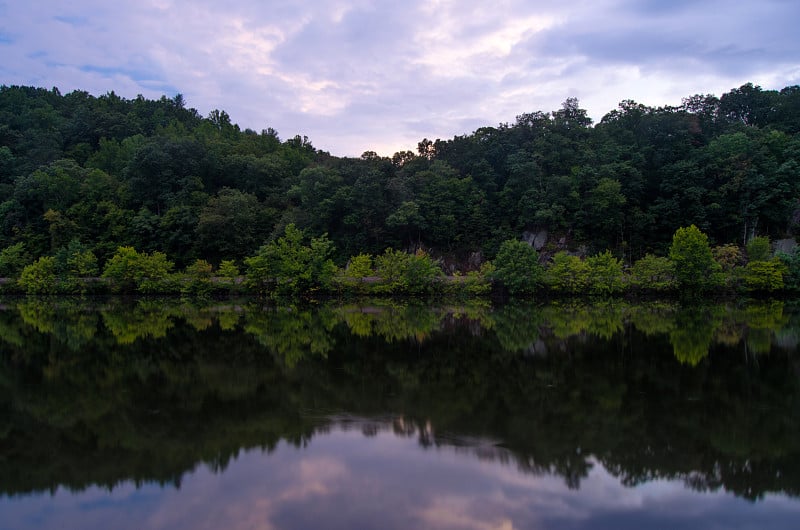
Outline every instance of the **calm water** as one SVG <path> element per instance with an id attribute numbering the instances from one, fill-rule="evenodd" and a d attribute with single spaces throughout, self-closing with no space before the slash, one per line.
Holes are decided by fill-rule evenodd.
<path id="1" fill-rule="evenodd" d="M 173 301 L 88 301 L 13 299 L 0 304 L 0 528 L 263 529 L 341 528 L 502 530 L 536 528 L 797 528 L 800 514 L 800 308 L 781 302 L 681 307 L 671 303 L 582 305 L 578 304 L 434 307 L 386 303 L 269 308 L 250 302 L 196 306 Z"/>

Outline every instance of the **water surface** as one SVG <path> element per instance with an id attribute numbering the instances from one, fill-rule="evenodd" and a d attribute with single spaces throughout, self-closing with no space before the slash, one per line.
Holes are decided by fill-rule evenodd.
<path id="1" fill-rule="evenodd" d="M 387 302 L 274 308 L 251 302 L 193 305 L 172 301 L 88 301 L 8 299 L 0 311 L 0 528 L 649 528 L 794 528 L 800 514 L 800 366 L 797 355 L 800 315 L 791 304 L 776 302 L 685 307 L 670 303 L 634 305 L 624 303 L 430 307 Z"/>

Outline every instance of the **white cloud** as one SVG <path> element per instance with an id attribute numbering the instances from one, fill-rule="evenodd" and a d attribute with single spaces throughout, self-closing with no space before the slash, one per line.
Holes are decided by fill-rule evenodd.
<path id="1" fill-rule="evenodd" d="M 497 125 L 525 112 L 556 109 L 568 96 L 577 96 L 596 120 L 626 98 L 653 105 L 678 104 L 681 98 L 696 93 L 721 93 L 748 81 L 773 89 L 800 82 L 800 42 L 795 38 L 800 6 L 778 0 L 754 0 L 734 3 L 638 0 L 579 1 L 556 7 L 553 3 L 510 0 L 491 2 L 439 0 L 398 3 L 367 1 L 244 1 L 230 2 L 154 0 L 136 3 L 83 2 L 6 2 L 0 23 L 1 83 L 88 90 L 96 95 L 112 90 L 125 97 L 170 95 L 179 91 L 203 114 L 215 108 L 225 109 L 242 127 L 278 129 L 284 138 L 305 133 L 318 148 L 354 156 L 370 149 L 389 156 L 394 150 L 414 149 L 418 140 L 469 133 L 463 126 Z"/>

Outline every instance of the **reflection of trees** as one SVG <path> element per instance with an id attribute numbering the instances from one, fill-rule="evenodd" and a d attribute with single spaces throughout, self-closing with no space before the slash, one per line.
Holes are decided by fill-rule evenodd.
<path id="1" fill-rule="evenodd" d="M 67 346 L 72 350 L 77 350 L 93 339 L 97 329 L 98 321 L 96 311 L 87 311 L 79 305 L 66 301 L 57 305 L 46 299 L 27 298 L 16 306 L 23 322 L 38 331 L 49 335 Z"/>
<path id="2" fill-rule="evenodd" d="M 675 325 L 675 313 L 678 307 L 674 304 L 670 303 L 656 302 L 658 303 L 634 304 L 629 308 L 629 312 L 631 324 L 639 331 L 648 336 L 652 336 L 664 334 L 669 334 L 673 329 Z"/>
<path id="3" fill-rule="evenodd" d="M 388 341 L 408 340 L 412 339 L 419 342 L 423 341 L 432 333 L 442 327 L 443 312 L 422 304 L 404 304 L 379 301 L 372 302 L 367 305 L 346 305 L 335 310 L 336 317 L 344 322 L 353 334 L 360 337 L 378 336 Z"/>
<path id="4" fill-rule="evenodd" d="M 774 334 L 785 326 L 788 322 L 788 318 L 784 314 L 784 302 L 772 300 L 773 301 L 761 301 L 748 304 L 744 310 L 744 314 L 747 330 L 746 344 L 748 352 L 755 354 L 766 354 L 770 352 Z"/>
<path id="5" fill-rule="evenodd" d="M 132 344 L 138 339 L 146 338 L 159 339 L 166 337 L 167 333 L 174 325 L 175 309 L 170 306 L 165 306 L 156 301 L 143 301 L 131 306 L 116 307 L 111 310 L 105 311 L 102 314 L 105 327 L 113 334 L 119 344 Z"/>
<path id="6" fill-rule="evenodd" d="M 680 363 L 695 366 L 707 356 L 715 333 L 721 322 L 721 316 L 716 307 L 702 307 L 686 306 L 679 309 L 675 316 L 675 324 L 669 334 L 669 338 L 675 357 Z"/>
<path id="7" fill-rule="evenodd" d="M 331 331 L 336 322 L 331 311 L 326 308 L 316 312 L 309 309 L 279 308 L 267 311 L 251 311 L 246 314 L 244 330 L 255 337 L 257 341 L 279 357 L 289 367 L 294 367 L 301 359 L 311 356 L 326 356 L 333 346 Z"/>
<path id="8" fill-rule="evenodd" d="M 543 353 L 544 346 L 540 345 L 537 352 L 537 342 L 540 336 L 540 327 L 543 322 L 540 308 L 531 304 L 508 304 L 498 309 L 493 315 L 495 332 L 498 340 L 503 349 L 509 352 L 525 351 L 531 353 Z"/>
<path id="9" fill-rule="evenodd" d="M 557 473 L 572 487 L 578 487 L 596 459 L 628 486 L 659 478 L 683 480 L 696 489 L 725 489 L 752 499 L 774 491 L 800 496 L 800 382 L 795 375 L 798 365 L 792 355 L 771 355 L 752 364 L 713 337 L 721 325 L 749 330 L 753 322 L 795 323 L 782 308 L 780 318 L 746 319 L 746 308 L 654 309 L 657 314 L 675 319 L 660 332 L 653 319 L 634 306 L 621 305 L 605 320 L 588 310 L 572 308 L 565 314 L 599 322 L 594 329 L 610 329 L 635 323 L 612 340 L 568 340 L 549 333 L 556 309 L 507 306 L 490 315 L 494 332 L 476 333 L 466 310 L 447 316 L 448 311 L 430 310 L 417 318 L 425 330 L 422 342 L 418 332 L 391 335 L 391 341 L 376 331 L 352 334 L 344 308 L 262 310 L 252 306 L 199 308 L 161 302 L 170 326 L 160 340 L 146 334 L 126 344 L 118 343 L 117 329 L 100 325 L 110 319 L 147 322 L 160 304 L 139 304 L 104 304 L 101 320 L 90 308 L 53 309 L 55 315 L 81 314 L 95 321 L 95 336 L 77 351 L 60 338 L 46 307 L 35 310 L 46 334 L 22 320 L 18 310 L 0 310 L 0 325 L 25 340 L 4 340 L 0 368 L 0 455 L 4 463 L 0 491 L 10 493 L 49 489 L 59 484 L 78 489 L 90 484 L 113 485 L 122 479 L 176 483 L 200 461 L 219 471 L 242 447 L 271 449 L 281 438 L 300 445 L 331 425 L 330 414 L 370 418 L 358 426 L 367 435 L 389 427 L 399 435 L 415 437 L 424 448 L 449 444 L 477 457 L 511 463 L 526 473 Z M 691 328 L 685 335 L 698 334 L 711 361 L 691 368 L 677 364 L 672 353 L 675 330 Z M 568 349 L 569 355 L 520 355 L 534 340 Z M 422 311 L 399 308 L 385 311 L 393 318 Z M 238 333 L 222 320 L 244 322 Z M 403 324 L 399 329 L 421 329 L 415 324 Z M 263 355 L 265 345 L 275 356 Z M 211 318 L 212 325 L 195 325 Z M 583 335 L 592 325 L 582 324 Z"/>
<path id="10" fill-rule="evenodd" d="M 623 314 L 624 305 L 617 301 L 604 301 L 597 304 L 591 304 L 571 302 L 567 304 L 554 303 L 543 308 L 544 317 L 557 338 L 563 339 L 587 333 L 607 340 L 611 338 L 622 330 L 624 325 Z"/>

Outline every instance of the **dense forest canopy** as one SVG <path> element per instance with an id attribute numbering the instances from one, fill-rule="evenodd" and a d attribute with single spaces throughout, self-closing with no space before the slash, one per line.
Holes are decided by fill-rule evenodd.
<path id="1" fill-rule="evenodd" d="M 696 95 L 685 98 L 680 107 L 651 108 L 627 99 L 595 125 L 572 97 L 556 111 L 524 113 L 514 121 L 445 140 L 421 140 L 417 152 L 396 152 L 390 159 L 367 151 L 358 159 L 336 157 L 314 147 L 306 136 L 281 140 L 275 130 L 241 130 L 224 111 L 214 110 L 205 119 L 179 96 L 157 100 L 121 98 L 113 92 L 97 97 L 80 90 L 63 95 L 56 89 L 0 86 L 0 250 L 19 243 L 30 258 L 54 254 L 77 239 L 104 264 L 119 246 L 130 246 L 144 252 L 163 251 L 181 267 L 201 257 L 217 264 L 224 259 L 242 260 L 293 223 L 311 236 L 327 233 L 341 262 L 362 252 L 378 253 L 387 248 L 424 248 L 462 262 L 476 250 L 493 259 L 503 241 L 520 237 L 526 231 L 548 230 L 552 244 L 597 251 L 608 248 L 623 258 L 636 259 L 648 252 L 664 255 L 676 228 L 695 224 L 716 244 L 743 243 L 756 234 L 776 238 L 794 234 L 800 219 L 800 86 L 791 86 L 779 91 L 765 90 L 748 83 L 720 96 Z"/>

